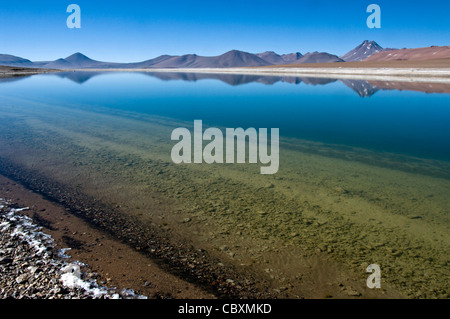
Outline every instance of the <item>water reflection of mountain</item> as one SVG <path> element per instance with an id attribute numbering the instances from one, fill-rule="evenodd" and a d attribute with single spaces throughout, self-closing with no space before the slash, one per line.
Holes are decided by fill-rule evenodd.
<path id="1" fill-rule="evenodd" d="M 304 84 L 321 85 L 331 83 L 336 81 L 336 79 L 314 78 L 294 77 L 272 76 L 249 75 L 243 74 L 214 74 L 198 73 L 156 72 L 152 72 L 144 74 L 166 81 L 173 80 L 196 81 L 204 79 L 216 79 L 234 86 L 255 82 L 268 85 L 272 85 L 278 82 L 285 82 L 295 84 L 306 83 Z"/>
<path id="2" fill-rule="evenodd" d="M 157 78 L 163 81 L 180 80 L 194 82 L 206 79 L 214 79 L 219 80 L 230 85 L 235 86 L 251 83 L 259 83 L 267 85 L 272 85 L 278 82 L 283 82 L 297 85 L 303 83 L 307 85 L 324 85 L 338 81 L 337 79 L 325 78 L 303 77 L 277 76 L 245 75 L 247 74 L 218 74 L 196 73 L 168 72 L 142 72 L 141 74 Z M 367 82 L 362 80 L 339 80 L 356 92 L 361 97 L 373 95 L 378 89 Z M 98 75 L 105 74 L 105 72 L 59 72 L 55 74 L 62 78 L 66 78 L 80 84 L 84 83 L 93 77 Z"/>
<path id="3" fill-rule="evenodd" d="M 376 93 L 379 89 L 378 87 L 372 85 L 366 81 L 364 80 L 340 80 L 341 82 L 350 88 L 354 91 L 361 97 L 369 97 Z"/>
<path id="4" fill-rule="evenodd" d="M 234 86 L 255 82 L 268 85 L 272 85 L 278 82 L 285 82 L 295 84 L 297 85 L 301 83 L 309 85 L 324 85 L 338 81 L 337 79 L 326 78 L 304 77 L 272 76 L 248 75 L 222 74 L 186 73 L 179 73 L 154 72 L 146 74 L 165 81 L 173 80 L 196 81 L 203 79 L 217 79 Z M 379 89 L 364 80 L 339 80 L 354 91 L 361 97 L 369 97 L 376 93 Z"/>
<path id="5" fill-rule="evenodd" d="M 0 77 L 0 84 L 3 83 L 14 82 L 22 80 L 31 76 L 32 75 L 19 75 L 21 76 L 5 77 Z"/>
<path id="6" fill-rule="evenodd" d="M 70 71 L 66 72 L 61 72 L 53 73 L 60 77 L 69 79 L 77 83 L 82 84 L 86 82 L 93 77 L 99 75 L 104 74 L 104 72 L 88 72 L 90 71 L 82 72 L 77 72 Z"/>
<path id="7" fill-rule="evenodd" d="M 289 83 L 297 85 L 302 83 L 308 85 L 325 85 L 339 81 L 362 97 L 370 97 L 380 90 L 406 90 L 419 91 L 429 93 L 450 93 L 450 84 L 443 83 L 435 84 L 425 83 L 389 82 L 377 81 L 355 80 L 309 77 L 279 76 L 252 75 L 244 74 L 224 74 L 192 73 L 170 72 L 140 72 L 141 74 L 159 79 L 163 81 L 181 80 L 193 82 L 206 79 L 214 79 L 219 80 L 230 85 L 235 86 L 251 83 L 260 83 L 266 85 L 272 85 L 279 82 Z M 96 76 L 110 73 L 108 72 L 72 71 L 64 72 L 50 73 L 62 78 L 66 78 L 77 83 L 82 84 Z M 19 80 L 24 78 L 1 78 L 0 82 L 10 82 Z"/>

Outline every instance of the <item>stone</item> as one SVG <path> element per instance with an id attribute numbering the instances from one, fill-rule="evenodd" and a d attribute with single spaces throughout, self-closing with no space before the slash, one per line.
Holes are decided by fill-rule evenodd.
<path id="1" fill-rule="evenodd" d="M 24 283 L 28 281 L 28 275 L 26 274 L 21 274 L 23 275 L 19 275 L 16 279 L 16 281 L 19 285 L 20 284 Z"/>
<path id="2" fill-rule="evenodd" d="M 9 257 L 0 257 L 0 265 L 9 264 L 13 262 L 13 260 Z"/>
<path id="3" fill-rule="evenodd" d="M 361 295 L 362 294 L 357 291 L 352 289 L 348 289 L 347 291 L 346 289 L 346 292 L 348 296 L 352 296 L 356 297 L 361 296 Z"/>

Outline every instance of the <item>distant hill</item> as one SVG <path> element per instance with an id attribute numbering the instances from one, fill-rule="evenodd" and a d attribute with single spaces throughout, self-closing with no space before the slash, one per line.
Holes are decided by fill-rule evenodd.
<path id="1" fill-rule="evenodd" d="M 419 48 L 411 49 L 406 49 L 386 51 L 380 52 L 373 55 L 363 61 L 403 61 L 426 60 L 439 59 L 450 58 L 450 46 L 432 46 L 430 47 Z"/>
<path id="2" fill-rule="evenodd" d="M 237 50 L 232 50 L 230 51 L 218 56 L 207 57 L 194 54 L 190 54 L 179 56 L 170 56 L 166 55 L 139 63 L 129 64 L 127 65 L 137 68 L 147 67 L 148 68 L 221 68 L 234 67 L 257 66 L 262 66 L 271 65 L 271 63 L 254 54 L 249 53 Z"/>
<path id="3" fill-rule="evenodd" d="M 43 65 L 40 67 L 49 68 L 61 69 L 70 68 L 74 68 L 74 65 L 73 65 L 69 62 L 66 60 L 61 58 Z"/>
<path id="4" fill-rule="evenodd" d="M 340 62 L 344 62 L 340 58 L 334 55 L 324 52 L 315 52 L 307 53 L 304 55 L 298 52 L 294 53 L 279 55 L 272 51 L 265 51 L 267 52 L 256 54 L 260 57 L 269 63 L 273 65 L 293 64 L 312 63 L 317 63 Z"/>
<path id="5" fill-rule="evenodd" d="M 293 64 L 299 62 L 297 61 L 303 57 L 303 56 L 300 52 L 296 52 L 296 53 L 285 54 L 281 55 L 282 59 L 284 60 L 286 64 Z"/>
<path id="6" fill-rule="evenodd" d="M 330 54 L 325 52 L 315 52 L 307 53 L 296 62 L 297 63 L 301 64 L 306 63 L 326 63 L 339 62 L 343 62 L 345 61 L 335 55 Z"/>
<path id="7" fill-rule="evenodd" d="M 64 60 L 68 62 L 73 66 L 79 68 L 83 68 L 100 66 L 104 64 L 104 62 L 101 62 L 93 60 L 82 54 L 78 52 L 64 59 Z"/>
<path id="8" fill-rule="evenodd" d="M 216 67 L 234 67 L 255 66 L 262 66 L 269 65 L 272 64 L 264 60 L 257 56 L 257 55 L 237 50 L 233 50 L 212 59 L 214 60 L 213 65 L 216 65 Z"/>
<path id="9" fill-rule="evenodd" d="M 33 67 L 33 62 L 27 59 L 11 55 L 5 54 L 0 54 L 0 65 L 18 67 Z"/>
<path id="10" fill-rule="evenodd" d="M 193 54 L 186 54 L 188 55 L 176 56 L 167 56 L 158 60 L 151 60 L 146 62 L 146 67 L 161 68 L 186 68 L 193 67 L 192 65 L 197 63 L 203 58 Z M 139 63 L 137 65 L 139 68 Z"/>
<path id="11" fill-rule="evenodd" d="M 77 53 L 71 55 L 63 59 L 62 58 L 42 65 L 39 67 L 46 68 L 61 68 L 65 69 L 84 68 L 106 68 L 114 64 L 110 64 L 105 62 L 96 61 L 89 58 L 81 53 L 77 52 Z"/>
<path id="12" fill-rule="evenodd" d="M 127 66 L 131 68 L 147 68 L 159 63 L 172 57 L 173 56 L 167 55 L 161 55 L 161 56 L 141 62 L 133 63 L 128 63 Z"/>
<path id="13" fill-rule="evenodd" d="M 266 52 L 255 54 L 259 57 L 265 61 L 271 64 L 281 64 L 286 63 L 282 56 L 272 51 L 266 51 Z"/>

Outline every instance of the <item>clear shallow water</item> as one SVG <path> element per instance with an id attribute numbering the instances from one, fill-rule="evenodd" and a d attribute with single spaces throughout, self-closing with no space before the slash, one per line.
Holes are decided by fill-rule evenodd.
<path id="1" fill-rule="evenodd" d="M 306 282 L 297 280 L 299 272 L 307 273 L 306 259 L 318 253 L 326 255 L 354 270 L 364 287 L 366 273 L 363 265 L 374 262 L 381 264 L 385 282 L 407 296 L 448 298 L 449 252 L 450 128 L 450 95 L 379 89 L 364 81 L 345 82 L 323 79 L 230 76 L 210 78 L 206 75 L 115 73 L 102 74 L 70 73 L 63 76 L 42 75 L 0 82 L 0 144 L 0 159 L 75 189 L 109 204 L 123 208 L 123 212 L 178 236 L 187 237 L 206 249 L 219 252 L 221 259 L 267 273 L 268 266 L 273 284 L 288 280 L 293 295 L 304 293 Z M 258 167 L 247 165 L 174 165 L 170 160 L 171 132 L 177 126 L 191 127 L 195 119 L 202 119 L 205 126 L 232 127 L 279 127 L 281 136 L 280 169 L 274 176 L 260 175 Z M 316 277 L 311 275 L 310 285 L 317 285 Z M 333 284 L 333 278 L 318 275 Z"/>

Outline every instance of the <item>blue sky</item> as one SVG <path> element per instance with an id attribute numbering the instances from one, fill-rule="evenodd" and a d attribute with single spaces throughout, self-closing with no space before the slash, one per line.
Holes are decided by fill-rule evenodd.
<path id="1" fill-rule="evenodd" d="M 35 60 L 53 60 L 79 51 L 94 59 L 115 62 L 141 61 L 163 54 L 180 54 L 195 53 L 201 55 L 219 55 L 233 48 L 254 53 L 270 50 L 279 53 L 322 51 L 342 55 L 366 39 L 377 41 L 382 47 L 421 47 L 433 45 L 450 45 L 450 1 L 362 0 L 339 1 L 323 0 L 239 0 L 217 1 L 213 0 L 173 1 L 135 1 L 73 0 L 12 1 L 0 0 L 0 53 L 12 54 Z M 369 29 L 366 25 L 366 8 L 371 2 L 381 6 L 381 29 Z M 67 6 L 74 3 L 81 7 L 81 29 L 68 29 L 65 21 L 69 15 L 66 11 Z"/>

